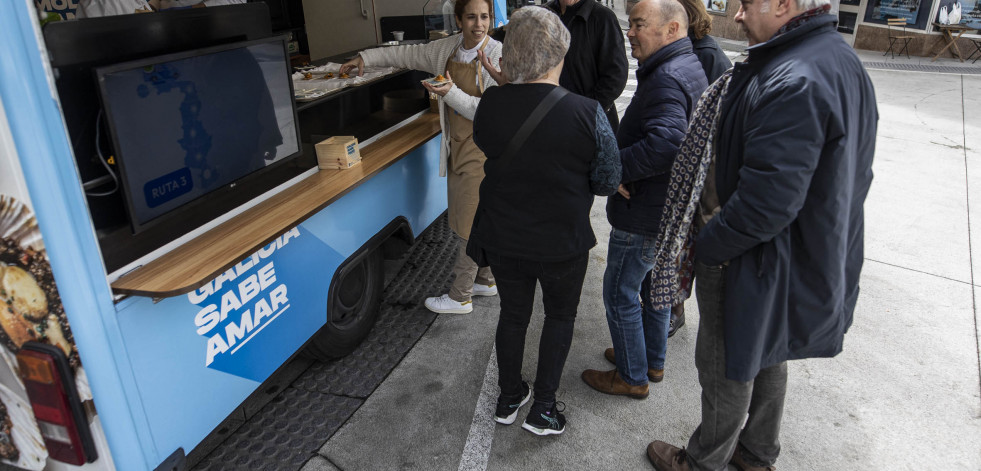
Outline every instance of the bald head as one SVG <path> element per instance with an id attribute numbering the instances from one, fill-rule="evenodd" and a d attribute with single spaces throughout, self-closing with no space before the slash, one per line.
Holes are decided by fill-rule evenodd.
<path id="1" fill-rule="evenodd" d="M 643 0 L 630 10 L 630 28 L 627 35 L 631 45 L 631 55 L 639 61 L 643 62 L 663 47 L 687 36 L 688 24 L 688 16 L 685 9 L 678 0 Z"/>
<path id="2" fill-rule="evenodd" d="M 644 0 L 637 5 L 644 9 L 648 9 L 647 15 L 658 18 L 662 21 L 660 27 L 670 21 L 677 21 L 683 30 L 687 32 L 688 26 L 688 15 L 682 4 L 677 0 Z"/>

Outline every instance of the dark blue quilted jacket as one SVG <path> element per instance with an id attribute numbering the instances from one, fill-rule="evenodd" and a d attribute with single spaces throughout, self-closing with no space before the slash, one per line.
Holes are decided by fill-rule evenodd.
<path id="1" fill-rule="evenodd" d="M 689 119 L 700 96 L 707 87 L 707 81 L 701 64 L 693 52 L 691 41 L 686 37 L 662 48 L 642 63 L 637 71 L 638 87 L 624 115 L 617 134 L 623 171 L 622 181 L 632 196 L 629 200 L 618 194 L 608 198 L 607 213 L 609 222 L 615 228 L 637 234 L 657 235 L 671 167 L 687 128 Z"/>

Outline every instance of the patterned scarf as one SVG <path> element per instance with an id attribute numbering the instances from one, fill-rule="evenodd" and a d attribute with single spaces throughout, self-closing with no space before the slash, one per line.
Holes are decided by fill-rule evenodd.
<path id="1" fill-rule="evenodd" d="M 830 13 L 831 8 L 831 4 L 826 4 L 806 11 L 798 15 L 791 19 L 778 30 L 771 39 L 775 38 L 795 29 L 807 22 L 815 17 Z"/>
<path id="2" fill-rule="evenodd" d="M 713 141 L 719 121 L 722 102 L 732 75 L 732 68 L 726 72 L 703 93 L 695 108 L 686 134 L 672 167 L 665 205 L 662 214 L 658 237 L 655 246 L 656 253 L 652 277 L 650 299 L 655 309 L 666 309 L 687 298 L 690 294 L 681 290 L 682 278 L 690 277 L 693 267 L 692 244 L 698 228 L 693 222 L 698 212 L 699 204 L 708 170 L 714 156 Z"/>

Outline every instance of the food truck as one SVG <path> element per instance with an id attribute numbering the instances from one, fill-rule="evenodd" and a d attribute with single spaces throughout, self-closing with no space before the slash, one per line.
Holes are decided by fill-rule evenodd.
<path id="1" fill-rule="evenodd" d="M 76 19 L 74 1 L 11 0 L 0 17 L 0 355 L 0 463 L 24 469 L 175 470 L 188 468 L 187 455 L 291 358 L 301 354 L 320 359 L 341 357 L 355 348 L 373 326 L 383 285 L 383 261 L 397 256 L 446 210 L 446 182 L 439 176 L 440 120 L 419 83 L 428 73 L 390 69 L 369 70 L 364 77 L 338 77 L 333 71 L 357 50 L 397 40 L 421 42 L 448 34 L 439 1 L 375 0 L 371 2 L 272 1 Z M 494 0 L 496 23 L 505 22 L 506 2 Z M 343 165 L 323 165 L 330 155 L 346 157 Z M 320 147 L 333 137 L 342 147 Z"/>

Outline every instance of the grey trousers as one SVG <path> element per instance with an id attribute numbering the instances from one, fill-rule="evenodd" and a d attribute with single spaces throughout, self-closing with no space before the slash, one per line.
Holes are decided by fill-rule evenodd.
<path id="1" fill-rule="evenodd" d="M 787 380 L 787 366 L 785 362 L 761 370 L 754 379 L 748 382 L 733 381 L 726 378 L 724 312 L 725 267 L 710 267 L 696 262 L 695 288 L 700 318 L 696 343 L 695 360 L 702 392 L 701 399 L 701 423 L 690 438 L 687 449 L 689 464 L 693 470 L 710 471 L 725 470 L 739 443 L 741 455 L 750 465 L 767 466 L 774 464 L 780 452 L 779 435 L 785 400 Z"/>
<path id="2" fill-rule="evenodd" d="M 449 297 L 455 301 L 463 303 L 471 300 L 473 286 L 475 282 L 485 285 L 495 285 L 494 278 L 489 267 L 478 267 L 476 263 L 466 254 L 466 249 L 467 241 L 454 234 L 459 243 L 455 262 L 452 271 L 455 277 L 451 285 L 449 292 Z"/>

